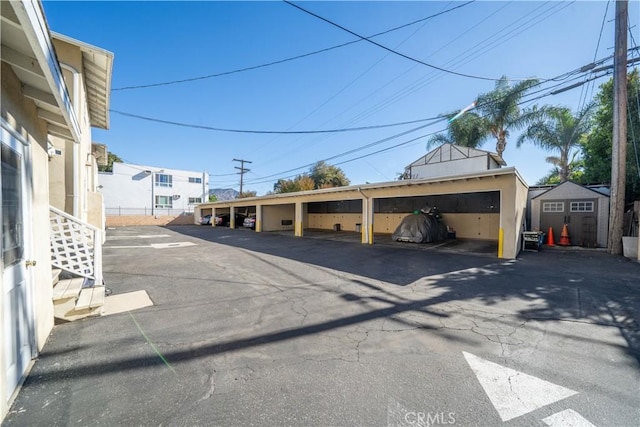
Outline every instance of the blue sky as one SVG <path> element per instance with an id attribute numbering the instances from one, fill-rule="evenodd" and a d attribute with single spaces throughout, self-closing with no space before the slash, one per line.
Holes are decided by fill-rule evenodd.
<path id="1" fill-rule="evenodd" d="M 173 81 L 226 72 L 281 60 L 357 40 L 355 36 L 283 2 L 121 2 L 43 1 L 50 29 L 115 53 L 112 83 L 111 109 L 168 121 L 228 129 L 283 131 L 308 131 L 372 126 L 424 119 L 466 107 L 481 93 L 491 90 L 495 82 L 442 72 L 394 54 L 365 41 L 304 58 L 247 71 L 182 83 L 135 89 L 122 88 Z M 302 7 L 365 37 L 456 7 L 461 7 L 436 17 L 374 38 L 377 43 L 429 64 L 464 74 L 493 78 L 552 78 L 612 54 L 614 2 L 601 1 L 497 2 L 490 1 L 462 2 L 417 1 L 409 2 L 326 2 L 297 2 Z M 425 154 L 428 137 L 408 141 L 446 128 L 443 122 L 399 137 L 395 136 L 427 122 L 388 128 L 326 134 L 284 135 L 217 132 L 147 121 L 112 113 L 109 131 L 94 130 L 94 141 L 103 143 L 127 162 L 167 168 L 209 172 L 211 188 L 239 188 L 239 177 L 232 158 L 251 160 L 244 187 L 264 195 L 278 179 L 307 171 L 311 163 L 352 151 L 328 162 L 341 167 L 353 184 L 393 180 L 408 164 Z M 543 159 L 550 154 L 531 146 L 516 148 L 513 134 L 503 157 L 509 166 L 515 166 L 531 186 L 551 168 Z M 596 92 L 601 81 L 535 101 L 577 109 Z M 638 2 L 631 1 L 629 14 L 635 41 L 640 40 Z M 489 140 L 481 148 L 495 151 L 495 141 Z M 348 161 L 387 148 L 391 149 L 356 160 Z M 540 86 L 547 93 L 554 82 Z M 384 141 L 367 148 L 360 148 L 378 141 Z"/>

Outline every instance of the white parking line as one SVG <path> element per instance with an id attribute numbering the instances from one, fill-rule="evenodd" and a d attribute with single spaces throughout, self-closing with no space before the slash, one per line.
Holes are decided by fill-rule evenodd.
<path id="1" fill-rule="evenodd" d="M 114 249 L 128 249 L 147 248 L 158 249 L 177 248 L 182 247 L 195 246 L 196 244 L 192 242 L 173 242 L 171 243 L 163 243 L 147 245 L 118 246 L 108 246 L 105 248 Z"/>
<path id="2" fill-rule="evenodd" d="M 161 238 L 170 237 L 170 235 L 163 234 L 160 234 L 156 235 L 127 235 L 109 236 L 108 235 L 107 240 L 115 240 L 136 239 L 144 239 Z"/>
<path id="3" fill-rule="evenodd" d="M 596 427 L 578 413 L 570 409 L 568 409 L 552 415 L 542 420 L 544 423 L 551 427 Z"/>

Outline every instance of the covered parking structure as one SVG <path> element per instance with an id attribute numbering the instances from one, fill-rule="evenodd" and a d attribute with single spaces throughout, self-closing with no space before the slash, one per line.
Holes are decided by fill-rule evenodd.
<path id="1" fill-rule="evenodd" d="M 407 180 L 332 188 L 292 193 L 287 193 L 201 204 L 196 209 L 196 218 L 200 211 L 210 211 L 215 215 L 220 212 L 229 213 L 252 211 L 256 213 L 256 232 L 293 230 L 296 237 L 303 237 L 305 229 L 334 230 L 360 232 L 362 244 L 373 244 L 375 233 L 392 233 L 405 216 L 427 206 L 439 208 L 445 224 L 455 230 L 457 238 L 478 239 L 495 241 L 498 258 L 514 259 L 519 252 L 524 221 L 528 187 L 515 168 L 503 168 L 473 173 L 446 177 Z M 232 227 L 241 225 L 231 223 Z"/>

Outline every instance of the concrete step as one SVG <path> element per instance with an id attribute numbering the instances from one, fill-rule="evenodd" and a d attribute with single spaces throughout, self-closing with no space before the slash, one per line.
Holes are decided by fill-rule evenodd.
<path id="1" fill-rule="evenodd" d="M 60 299 L 54 301 L 54 316 L 57 323 L 61 323 L 79 320 L 84 318 L 98 316 L 102 315 L 105 298 L 105 286 L 96 286 L 88 288 L 82 288 L 77 297 Z"/>
<path id="2" fill-rule="evenodd" d="M 59 277 L 62 271 L 62 270 L 54 268 L 52 270 L 52 285 L 55 286 L 59 281 Z"/>
<path id="3" fill-rule="evenodd" d="M 85 288 L 81 291 L 75 306 L 75 310 L 77 311 L 100 307 L 104 305 L 105 297 L 105 286 L 96 286 L 91 288 Z"/>
<path id="4" fill-rule="evenodd" d="M 65 279 L 59 280 L 57 284 L 53 287 L 53 300 L 55 301 L 67 299 L 72 298 L 77 298 L 81 291 L 84 280 L 83 278 L 73 278 L 71 279 Z"/>

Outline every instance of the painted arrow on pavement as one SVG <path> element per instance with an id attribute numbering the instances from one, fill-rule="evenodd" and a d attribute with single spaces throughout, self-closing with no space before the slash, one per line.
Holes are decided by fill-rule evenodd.
<path id="1" fill-rule="evenodd" d="M 577 392 L 541 379 L 483 359 L 467 352 L 463 352 L 464 357 L 475 374 L 482 387 L 500 416 L 503 422 L 523 415 L 555 402 L 577 394 Z"/>

